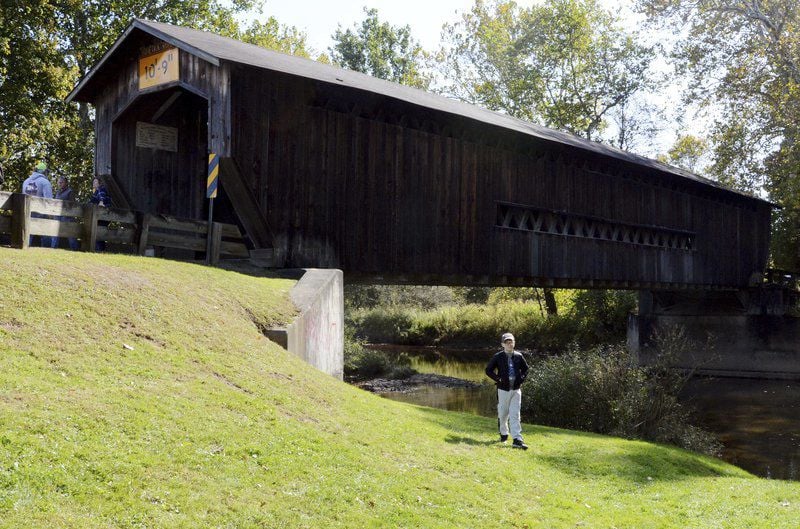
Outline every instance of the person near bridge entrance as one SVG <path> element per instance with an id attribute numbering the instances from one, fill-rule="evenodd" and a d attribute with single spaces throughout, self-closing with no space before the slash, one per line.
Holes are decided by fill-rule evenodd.
<path id="1" fill-rule="evenodd" d="M 528 449 L 522 437 L 520 414 L 521 404 L 521 385 L 527 376 L 528 366 L 522 354 L 514 349 L 515 345 L 515 337 L 510 333 L 504 333 L 501 338 L 502 349 L 495 354 L 489 362 L 485 370 L 487 376 L 497 384 L 498 404 L 498 417 L 500 441 L 505 442 L 511 433 L 513 441 L 512 448 Z"/>
<path id="2" fill-rule="evenodd" d="M 22 193 L 32 196 L 51 199 L 53 196 L 52 185 L 46 175 L 48 171 L 47 166 L 44 162 L 39 162 L 35 167 L 33 173 L 22 183 Z M 51 237 L 41 236 L 40 238 L 42 247 L 51 247 L 52 242 Z M 42 218 L 41 214 L 32 213 L 30 217 Z M 33 236 L 30 237 L 32 242 Z"/>
<path id="3" fill-rule="evenodd" d="M 32 173 L 22 184 L 22 192 L 25 194 L 38 197 L 49 198 L 53 198 L 52 186 L 46 175 L 48 171 L 47 166 L 44 162 L 38 162 Z"/>
<path id="4" fill-rule="evenodd" d="M 112 206 L 112 202 L 110 196 L 106 187 L 100 178 L 95 177 L 92 182 L 92 194 L 89 203 L 108 208 Z M 106 247 L 106 242 L 101 240 L 96 240 L 95 250 L 99 252 L 105 251 Z"/>

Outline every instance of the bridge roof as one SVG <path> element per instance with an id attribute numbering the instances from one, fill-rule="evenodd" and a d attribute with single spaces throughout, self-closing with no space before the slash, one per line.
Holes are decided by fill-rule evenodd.
<path id="1" fill-rule="evenodd" d="M 497 112 L 419 89 L 406 86 L 308 59 L 270 50 L 205 31 L 140 19 L 135 19 L 95 66 L 90 70 L 67 97 L 68 102 L 74 100 L 91 102 L 102 82 L 98 73 L 106 68 L 122 43 L 135 31 L 142 31 L 181 49 L 217 66 L 223 61 L 284 73 L 382 95 L 426 108 L 471 119 L 545 140 L 629 162 L 658 171 L 675 175 L 737 195 L 741 198 L 764 202 L 768 201 L 726 187 L 714 181 L 675 167 L 607 145 L 587 140 L 571 134 L 541 126 Z"/>

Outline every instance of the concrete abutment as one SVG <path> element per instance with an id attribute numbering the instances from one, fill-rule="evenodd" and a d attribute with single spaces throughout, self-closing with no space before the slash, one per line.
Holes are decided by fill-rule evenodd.
<path id="1" fill-rule="evenodd" d="M 291 300 L 299 311 L 298 317 L 286 327 L 271 329 L 264 332 L 267 337 L 316 368 L 341 380 L 343 376 L 344 350 L 344 320 L 343 275 L 341 270 L 329 269 L 304 269 L 302 276 L 290 293 Z"/>
<path id="2" fill-rule="evenodd" d="M 778 292 L 752 289 L 743 291 L 694 293 L 658 293 L 644 292 L 640 294 L 639 314 L 630 314 L 627 333 L 628 349 L 640 365 L 651 365 L 657 360 L 656 338 L 658 333 L 677 328 L 683 332 L 687 347 L 675 353 L 671 361 L 673 367 L 696 370 L 700 374 L 731 377 L 800 379 L 800 318 L 787 315 L 787 297 Z"/>

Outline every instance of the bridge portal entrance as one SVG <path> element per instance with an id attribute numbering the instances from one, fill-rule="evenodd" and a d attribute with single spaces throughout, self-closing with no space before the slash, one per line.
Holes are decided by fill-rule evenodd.
<path id="1" fill-rule="evenodd" d="M 207 129 L 207 100 L 180 88 L 175 88 L 142 95 L 134 100 L 113 122 L 112 139 L 112 174 L 132 208 L 148 212 L 192 218 L 201 218 L 205 200 L 205 158 L 208 150 Z"/>

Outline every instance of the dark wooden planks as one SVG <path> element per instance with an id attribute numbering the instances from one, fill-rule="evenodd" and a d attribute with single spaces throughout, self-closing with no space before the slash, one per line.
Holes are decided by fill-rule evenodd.
<path id="1" fill-rule="evenodd" d="M 510 282 L 547 281 L 605 282 L 647 284 L 741 285 L 766 263 L 770 208 L 658 170 L 532 137 L 524 138 L 506 130 L 370 94 L 284 74 L 223 63 L 218 68 L 188 54 L 182 57 L 182 79 L 195 95 L 177 100 L 174 111 L 193 116 L 190 121 L 164 111 L 164 124 L 174 123 L 193 134 L 187 145 L 228 153 L 241 172 L 241 186 L 233 207 L 261 213 L 275 233 L 273 241 L 290 266 L 334 266 L 356 273 L 426 276 L 501 277 Z M 134 73 L 126 70 L 98 108 L 98 165 L 104 164 L 116 152 L 115 175 L 152 212 L 179 210 L 196 218 L 204 211 L 202 166 L 193 164 L 185 151 L 175 161 L 158 155 L 143 161 L 132 147 L 131 126 L 151 105 L 162 108 L 155 92 L 138 101 Z M 694 248 L 687 250 L 656 248 L 631 241 L 608 241 L 551 234 L 512 232 L 496 227 L 497 201 L 605 219 L 622 224 L 650 225 L 696 233 Z M 210 122 L 208 129 L 195 124 L 205 115 Z"/>

